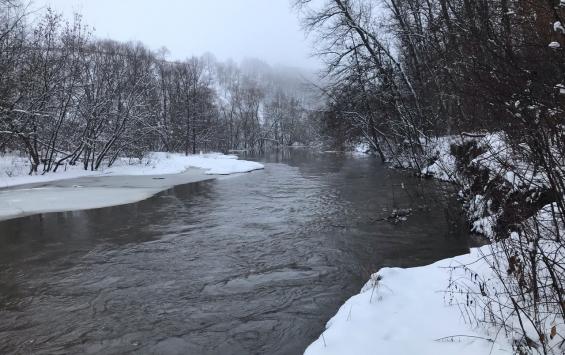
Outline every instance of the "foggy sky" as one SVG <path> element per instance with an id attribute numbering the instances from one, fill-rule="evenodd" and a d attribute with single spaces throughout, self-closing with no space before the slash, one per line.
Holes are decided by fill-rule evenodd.
<path id="1" fill-rule="evenodd" d="M 74 12 L 82 13 L 85 23 L 95 28 L 95 38 L 109 38 L 121 41 L 140 41 L 155 50 L 165 46 L 169 51 L 168 59 L 181 60 L 194 55 L 198 56 L 208 52 L 212 53 L 220 60 L 233 59 L 238 62 L 245 58 L 259 58 L 269 63 L 315 69 L 319 66 L 318 61 L 310 57 L 311 47 L 300 27 L 298 19 L 288 0 L 99 0 L 34 0 L 34 8 L 42 8 L 48 5 L 70 18 Z"/>

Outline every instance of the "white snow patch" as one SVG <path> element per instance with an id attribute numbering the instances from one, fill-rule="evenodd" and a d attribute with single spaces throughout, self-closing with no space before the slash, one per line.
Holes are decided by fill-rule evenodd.
<path id="1" fill-rule="evenodd" d="M 0 188 L 33 183 L 40 183 L 88 176 L 127 175 L 152 175 L 179 174 L 190 168 L 204 169 L 208 175 L 224 175 L 248 172 L 265 168 L 262 164 L 238 159 L 236 155 L 225 155 L 218 153 L 185 156 L 181 154 L 173 153 L 155 152 L 149 154 L 146 158 L 140 159 L 121 158 L 111 168 L 102 168 L 98 171 L 85 170 L 79 165 L 72 166 L 68 165 L 60 167 L 59 172 L 34 175 L 28 175 L 31 166 L 27 159 L 12 155 L 6 155 L 0 156 Z"/>
<path id="2" fill-rule="evenodd" d="M 306 349 L 305 355 L 379 354 L 412 355 L 441 355 L 512 354 L 510 343 L 499 334 L 497 340 L 495 332 L 491 334 L 465 323 L 458 307 L 450 304 L 450 299 L 446 291 L 450 282 L 450 271 L 452 266 L 481 262 L 479 249 L 473 249 L 470 254 L 443 260 L 428 266 L 407 269 L 393 268 L 384 268 L 372 277 L 359 294 L 349 299 L 328 323 L 326 331 Z"/>
<path id="3" fill-rule="evenodd" d="M 361 154 L 365 154 L 370 151 L 370 147 L 368 143 L 359 143 L 354 146 L 354 152 L 357 153 Z"/>
<path id="4" fill-rule="evenodd" d="M 228 175 L 248 172 L 264 168 L 263 164 L 239 159 L 233 155 L 223 155 L 217 153 L 185 156 L 180 154 L 160 153 L 152 153 L 145 159 L 120 159 L 114 166 L 98 171 L 87 171 L 78 166 L 65 166 L 61 172 L 29 176 L 29 163 L 26 159 L 15 156 L 0 156 L 0 188 L 12 187 L 0 191 L 0 220 L 41 213 L 91 209 L 138 202 L 176 185 L 212 179 L 212 175 Z M 43 184 L 48 185 L 39 187 L 30 187 L 29 184 Z"/>
<path id="5" fill-rule="evenodd" d="M 0 188 L 26 184 L 48 182 L 57 180 L 70 179 L 86 176 L 90 176 L 101 175 L 101 172 L 94 172 L 85 170 L 78 166 L 71 166 L 61 167 L 57 173 L 48 173 L 41 175 L 28 175 L 30 171 L 30 163 L 28 159 L 22 157 L 11 155 L 0 155 Z"/>
<path id="6" fill-rule="evenodd" d="M 59 211 L 70 211 L 101 208 L 137 202 L 149 198 L 163 189 L 151 188 L 117 188 L 97 187 L 79 188 L 81 187 L 69 188 L 63 188 L 55 187 L 53 188 L 42 188 L 10 190 L 0 191 L 0 220 L 20 217 L 28 215 Z"/>

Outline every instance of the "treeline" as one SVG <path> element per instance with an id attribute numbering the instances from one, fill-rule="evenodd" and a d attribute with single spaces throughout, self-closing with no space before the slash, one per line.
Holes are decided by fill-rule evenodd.
<path id="1" fill-rule="evenodd" d="M 494 235 L 492 271 L 497 276 L 480 283 L 480 293 L 468 293 L 467 304 L 461 304 L 463 311 L 475 317 L 476 323 L 494 328 L 512 340 L 516 354 L 562 354 L 565 343 L 562 328 L 565 317 L 565 253 L 565 144 L 564 113 L 565 93 L 564 26 L 565 0 L 328 0 L 324 1 L 296 0 L 307 30 L 318 36 L 319 54 L 325 59 L 331 84 L 326 91 L 327 103 L 322 127 L 336 147 L 366 141 L 383 160 L 420 170 L 433 162 L 433 147 L 441 136 L 459 136 L 468 148 L 460 168 L 473 175 L 475 183 L 461 191 L 471 200 L 489 198 L 479 218 L 491 216 L 501 206 L 506 206 L 503 215 L 514 219 L 514 224 Z M 487 169 L 474 171 L 473 159 L 486 151 L 472 139 L 490 135 L 501 138 L 488 148 Z M 481 298 L 482 309 L 468 300 Z"/>
<path id="2" fill-rule="evenodd" d="M 369 141 L 377 153 L 402 144 L 417 155 L 428 138 L 441 135 L 484 130 L 504 130 L 512 134 L 543 128 L 551 130 L 560 118 L 563 93 L 562 87 L 564 66 L 562 45 L 565 28 L 561 23 L 565 5 L 558 0 L 331 0 L 322 3 L 299 0 L 295 2 L 302 11 L 305 28 L 319 37 L 318 53 L 326 60 L 328 76 L 333 83 L 327 90 L 328 108 L 325 121 L 328 133 L 336 132 L 333 137 L 337 145 L 363 138 Z M 415 158 L 412 164 L 419 166 Z"/>
<path id="3" fill-rule="evenodd" d="M 316 139 L 316 132 L 309 120 L 309 89 L 297 70 L 271 67 L 257 60 L 249 60 L 241 65 L 217 62 L 211 54 L 178 62 L 166 61 L 164 52 L 154 53 L 141 43 L 121 43 L 109 40 L 96 40 L 77 14 L 73 21 L 64 21 L 61 15 L 49 10 L 33 27 L 27 24 L 26 8 L 17 0 L 0 0 L 0 152 L 10 150 L 23 152 L 29 156 L 33 173 L 55 171 L 66 164 L 80 164 L 86 169 L 96 170 L 103 165 L 111 165 L 119 156 L 140 157 L 148 151 L 162 151 L 190 153 L 212 150 L 218 151 L 263 149 L 267 147 L 309 143 Z"/>

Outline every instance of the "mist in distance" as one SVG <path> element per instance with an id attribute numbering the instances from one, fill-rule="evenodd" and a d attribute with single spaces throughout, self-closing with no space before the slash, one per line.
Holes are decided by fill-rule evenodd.
<path id="1" fill-rule="evenodd" d="M 75 12 L 81 14 L 85 23 L 95 29 L 94 36 L 101 39 L 107 38 L 122 41 L 139 41 L 156 51 L 166 47 L 168 51 L 167 58 L 171 60 L 183 60 L 189 57 L 211 53 L 220 61 L 232 59 L 238 63 L 247 58 L 255 58 L 263 60 L 271 65 L 297 67 L 311 71 L 319 69 L 321 65 L 318 59 L 311 57 L 311 42 L 301 29 L 298 17 L 289 0 L 216 0 L 208 1 L 186 0 L 163 0 L 158 2 L 147 0 L 34 0 L 32 9 L 41 9 L 50 7 L 70 19 Z"/>

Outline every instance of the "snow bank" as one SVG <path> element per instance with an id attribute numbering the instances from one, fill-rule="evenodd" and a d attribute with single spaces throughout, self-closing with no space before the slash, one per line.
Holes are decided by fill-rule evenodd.
<path id="1" fill-rule="evenodd" d="M 417 355 L 445 355 L 512 354 L 510 343 L 499 334 L 499 338 L 480 328 L 474 328 L 466 322 L 456 301 L 447 293 L 454 268 L 466 264 L 473 264 L 476 269 L 486 269 L 489 265 L 479 265 L 481 255 L 487 252 L 487 246 L 482 249 L 473 249 L 470 254 L 443 260 L 429 266 L 405 269 L 395 268 L 385 268 L 374 274 L 359 294 L 349 299 L 328 323 L 325 332 L 307 348 L 305 355 L 380 354 Z"/>
<path id="2" fill-rule="evenodd" d="M 75 187 L 73 188 L 44 188 L 22 189 L 0 191 L 0 220 L 25 216 L 35 214 L 60 211 L 73 211 L 106 207 L 132 203 L 146 199 L 161 191 L 163 189 L 151 188 L 113 188 L 91 187 Z"/>
<path id="3" fill-rule="evenodd" d="M 155 152 L 150 154 L 138 164 L 132 165 L 125 159 L 116 166 L 105 170 L 103 172 L 118 175 L 136 175 L 159 174 L 173 174 L 180 173 L 190 168 L 197 168 L 206 170 L 206 174 L 211 175 L 226 175 L 238 173 L 243 173 L 263 169 L 263 165 L 255 162 L 240 160 L 234 155 L 225 155 L 218 153 L 214 153 L 198 155 L 191 155 L 187 156 L 179 154 L 160 152 Z"/>
<path id="4" fill-rule="evenodd" d="M 535 198 L 527 193 L 548 188 L 547 177 L 525 161 L 508 145 L 502 132 L 483 135 L 449 136 L 427 141 L 422 160 L 429 163 L 420 171 L 424 175 L 455 183 L 462 188 L 460 194 L 466 201 L 466 210 L 473 230 L 497 242 L 485 247 L 471 250 L 469 254 L 440 261 L 428 266 L 408 269 L 386 268 L 373 275 L 360 294 L 349 299 L 328 323 L 325 332 L 306 351 L 307 355 L 330 354 L 426 354 L 432 355 L 471 354 L 512 354 L 518 350 L 536 354 L 537 339 L 544 339 L 553 353 L 562 353 L 565 322 L 560 315 L 560 299 L 552 299 L 550 287 L 554 276 L 543 263 L 551 260 L 559 264 L 565 259 L 563 243 L 565 224 L 555 225 L 557 208 L 552 205 L 545 206 L 530 218 L 522 222 L 522 227 L 541 233 L 535 244 L 527 238 L 537 234 L 522 235 L 513 231 L 508 238 L 497 238 L 495 227 L 505 210 L 500 196 L 494 195 L 491 190 L 507 196 L 517 191 L 516 197 Z M 542 305 L 525 290 L 528 284 L 521 284 L 528 266 L 524 261 L 535 256 L 537 287 L 547 294 Z M 521 308 L 518 314 L 509 295 L 523 295 L 517 298 Z M 521 262 L 518 254 L 508 257 L 509 251 L 520 251 L 527 256 Z M 409 160 L 401 157 L 399 166 L 412 166 Z M 507 200 L 514 206 L 522 200 Z M 465 169 L 457 170 L 460 164 L 466 164 Z M 458 158 L 452 153 L 465 155 Z M 537 319 L 532 309 L 537 310 Z M 510 213 L 517 213 L 510 207 Z M 537 332 L 542 329 L 542 337 Z"/>
<path id="5" fill-rule="evenodd" d="M 92 176 L 101 175 L 100 172 L 87 171 L 78 166 L 71 166 L 63 167 L 56 173 L 49 173 L 42 175 L 28 175 L 30 171 L 30 164 L 28 159 L 22 157 L 11 155 L 0 155 L 0 188 L 33 183 L 40 183 L 66 179 L 71 179 L 86 176 Z"/>
<path id="6" fill-rule="evenodd" d="M 540 170 L 520 159 L 521 155 L 514 151 L 512 147 L 507 144 L 504 134 L 499 132 L 470 137 L 458 136 L 439 137 L 431 141 L 426 149 L 426 156 L 434 162 L 421 170 L 422 175 L 431 176 L 438 179 L 454 183 L 462 188 L 461 196 L 467 200 L 465 208 L 472 227 L 472 231 L 483 235 L 493 241 L 495 237 L 495 227 L 503 212 L 501 208 L 496 209 L 490 208 L 493 204 L 492 197 L 485 196 L 488 183 L 494 182 L 501 191 L 506 190 L 505 195 L 514 192 L 524 192 L 530 190 L 543 190 L 549 187 L 547 176 Z M 466 168 L 488 173 L 488 181 L 483 181 L 484 191 L 474 191 L 469 195 L 471 186 L 476 176 L 463 176 L 457 166 L 457 158 L 452 154 L 451 147 L 455 145 L 460 147 L 472 141 L 475 146 L 476 155 L 468 164 Z"/>
<path id="7" fill-rule="evenodd" d="M 107 207 L 141 201 L 173 186 L 212 179 L 213 176 L 243 173 L 265 168 L 262 164 L 241 160 L 232 155 L 212 154 L 184 156 L 180 154 L 160 153 L 152 153 L 142 160 L 120 159 L 113 167 L 94 172 L 84 170 L 76 166 L 67 166 L 65 170 L 55 173 L 29 176 L 29 162 L 25 159 L 13 156 L 0 156 L 0 187 L 11 187 L 0 191 L 0 220 L 41 213 L 81 210 Z"/>
<path id="8" fill-rule="evenodd" d="M 528 242 L 529 234 L 525 235 L 520 232 L 512 232 L 509 237 L 479 250 L 473 262 L 464 263 L 451 269 L 449 293 L 451 303 L 461 305 L 465 313 L 466 320 L 477 327 L 497 327 L 491 334 L 506 334 L 508 346 L 512 345 L 515 354 L 564 354 L 563 343 L 565 327 L 565 321 L 562 317 L 560 299 L 553 280 L 563 280 L 561 266 L 549 269 L 544 262 L 552 263 L 548 260 L 554 260 L 560 264 L 565 258 L 562 241 L 554 239 L 557 232 L 563 239 L 563 224 L 559 222 L 559 232 L 555 227 L 553 216 L 556 206 L 548 205 L 524 223 L 533 227 L 537 225 L 544 231 L 536 243 Z M 534 264 L 528 263 L 515 253 L 524 247 L 527 251 L 527 258 L 536 260 Z M 529 289 L 533 282 L 541 292 L 538 297 Z M 535 281 L 531 279 L 532 265 L 535 265 Z M 539 342 L 543 337 L 544 345 Z M 529 284 L 522 284 L 526 279 Z M 542 349 L 545 345 L 547 352 Z"/>
<path id="9" fill-rule="evenodd" d="M 516 158 L 520 156 L 514 152 L 512 148 L 505 143 L 505 138 L 503 133 L 497 132 L 475 137 L 453 136 L 448 136 L 436 138 L 430 141 L 425 149 L 425 154 L 428 159 L 434 159 L 433 163 L 421 170 L 421 174 L 432 176 L 438 179 L 461 184 L 463 178 L 457 173 L 456 157 L 452 155 L 451 148 L 452 145 L 461 145 L 466 142 L 474 141 L 479 149 L 484 151 L 473 159 L 470 165 L 481 169 L 488 169 L 493 179 L 501 175 L 515 190 L 525 185 L 530 185 L 540 187 L 544 185 L 547 179 L 539 170 L 521 160 Z"/>
<path id="10" fill-rule="evenodd" d="M 238 160 L 237 156 L 216 153 L 186 156 L 182 154 L 155 152 L 142 159 L 133 159 L 123 158 L 119 160 L 110 168 L 103 168 L 98 171 L 88 171 L 79 166 L 72 166 L 68 165 L 60 167 L 59 172 L 29 176 L 30 165 L 27 159 L 11 155 L 0 156 L 0 188 L 4 187 L 34 183 L 40 183 L 89 176 L 128 175 L 152 175 L 179 174 L 190 168 L 204 169 L 208 175 L 225 175 L 248 172 L 265 168 L 262 164 L 243 160 Z"/>
<path id="11" fill-rule="evenodd" d="M 370 145 L 367 143 L 363 142 L 355 145 L 354 144 L 353 151 L 354 153 L 363 154 L 368 154 L 370 151 Z"/>
<path id="12" fill-rule="evenodd" d="M 440 180 L 450 182 L 456 182 L 458 178 L 456 171 L 456 158 L 451 153 L 451 145 L 455 143 L 459 143 L 462 141 L 459 137 L 451 136 L 437 138 L 435 141 L 429 143 L 426 147 L 426 156 L 431 157 L 435 160 L 432 164 L 422 169 L 421 174 L 432 176 Z"/>

